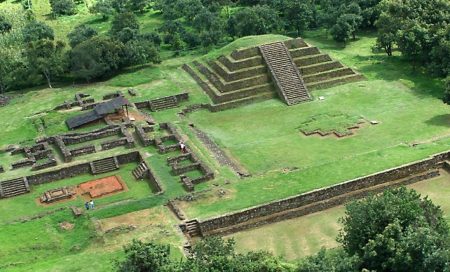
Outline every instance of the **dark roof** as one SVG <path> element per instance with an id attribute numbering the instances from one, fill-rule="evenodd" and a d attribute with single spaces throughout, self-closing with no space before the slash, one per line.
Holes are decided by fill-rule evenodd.
<path id="1" fill-rule="evenodd" d="M 73 117 L 66 120 L 66 123 L 69 129 L 73 129 L 81 126 L 85 124 L 93 122 L 102 118 L 103 117 L 99 115 L 94 111 L 90 111 Z"/>
<path id="2" fill-rule="evenodd" d="M 105 115 L 114 113 L 118 110 L 122 108 L 122 106 L 130 104 L 126 98 L 121 96 L 111 100 L 107 102 L 101 103 L 95 106 L 93 110 L 73 117 L 66 120 L 66 123 L 70 130 L 81 126 L 98 120 L 104 117 Z"/>
<path id="3" fill-rule="evenodd" d="M 98 115 L 102 115 L 114 113 L 118 110 L 122 108 L 122 106 L 130 104 L 127 99 L 121 96 L 114 98 L 107 102 L 101 103 L 96 106 L 95 106 L 94 110 Z"/>

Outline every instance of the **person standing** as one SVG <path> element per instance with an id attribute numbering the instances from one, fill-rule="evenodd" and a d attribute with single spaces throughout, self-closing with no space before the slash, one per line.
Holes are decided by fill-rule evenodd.
<path id="1" fill-rule="evenodd" d="M 85 206 L 86 210 L 89 210 L 90 206 L 90 203 L 89 202 L 85 202 Z"/>
<path id="2" fill-rule="evenodd" d="M 89 208 L 92 209 L 96 208 L 95 207 L 95 204 L 93 200 L 90 200 L 89 204 Z"/>
<path id="3" fill-rule="evenodd" d="M 186 153 L 186 144 L 185 146 L 184 142 L 180 141 L 179 143 L 181 151 L 183 152 L 181 153 Z"/>

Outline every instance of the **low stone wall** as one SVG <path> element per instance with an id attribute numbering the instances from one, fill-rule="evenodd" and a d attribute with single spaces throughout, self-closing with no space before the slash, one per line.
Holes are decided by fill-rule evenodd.
<path id="1" fill-rule="evenodd" d="M 200 228 L 203 236 L 221 233 L 231 233 L 243 229 L 270 222 L 274 222 L 314 212 L 337 205 L 341 204 L 349 198 L 344 195 L 353 193 L 352 198 L 356 197 L 359 190 L 361 196 L 365 196 L 369 192 L 374 192 L 370 188 L 382 190 L 387 188 L 379 185 L 387 185 L 391 182 L 402 180 L 400 184 L 408 184 L 432 177 L 438 175 L 438 168 L 443 167 L 443 161 L 450 159 L 450 152 L 444 152 L 436 155 L 428 159 L 409 164 L 364 177 L 359 178 L 321 189 L 262 205 L 210 219 L 200 222 Z"/>
<path id="2" fill-rule="evenodd" d="M 226 56 L 222 56 L 217 59 L 230 71 L 233 72 L 244 69 L 250 68 L 256 66 L 260 66 L 264 65 L 263 57 L 259 56 L 239 61 L 233 61 L 227 57 Z"/>
<path id="3" fill-rule="evenodd" d="M 136 102 L 134 103 L 135 107 L 139 109 L 148 108 L 150 107 L 150 102 L 148 101 L 143 101 L 141 102 Z"/>
<path id="4" fill-rule="evenodd" d="M 29 158 L 25 159 L 15 162 L 11 164 L 12 169 L 16 169 L 26 167 L 31 166 L 37 161 L 34 159 L 27 159 Z"/>
<path id="5" fill-rule="evenodd" d="M 110 126 L 108 126 L 100 129 L 89 132 L 83 133 L 73 133 L 61 135 L 60 136 L 63 141 L 65 145 L 77 144 L 90 141 L 108 137 L 113 136 L 118 134 L 120 130 L 120 126 L 114 125 Z"/>
<path id="6" fill-rule="evenodd" d="M 248 48 L 239 50 L 235 50 L 231 53 L 231 57 L 235 59 L 236 60 L 240 60 L 249 58 L 257 56 L 259 56 L 259 51 L 257 47 L 250 47 L 252 48 Z"/>
<path id="7" fill-rule="evenodd" d="M 337 78 L 336 78 L 332 80 L 321 82 L 317 82 L 306 84 L 309 89 L 312 90 L 316 89 L 327 88 L 337 85 L 349 83 L 363 80 L 366 79 L 362 75 L 355 73 L 356 74 L 347 77 Z"/>
<path id="8" fill-rule="evenodd" d="M 324 62 L 332 61 L 331 57 L 329 55 L 325 54 L 320 54 L 322 55 L 315 55 L 307 57 L 302 58 L 298 58 L 294 59 L 294 63 L 298 66 L 300 67 L 312 65 Z"/>
<path id="9" fill-rule="evenodd" d="M 275 98 L 279 96 L 277 94 L 274 90 L 269 92 L 265 92 L 265 94 L 260 96 L 249 97 L 248 99 L 242 100 L 231 101 L 228 103 L 219 104 L 215 105 L 211 105 L 209 109 L 212 112 L 216 112 L 230 109 L 250 104 L 257 102 Z"/>
<path id="10" fill-rule="evenodd" d="M 307 84 L 330 79 L 334 78 L 341 77 L 353 74 L 355 74 L 353 70 L 350 68 L 345 68 L 338 70 L 334 70 L 317 74 L 310 76 L 304 76 L 303 78 L 305 83 Z"/>
<path id="11" fill-rule="evenodd" d="M 150 139 L 148 136 L 146 130 L 145 132 L 145 128 L 153 128 L 151 127 L 143 127 L 137 124 L 136 126 L 135 124 L 135 132 L 143 146 L 148 146 L 154 144 L 154 139 Z"/>
<path id="12" fill-rule="evenodd" d="M 176 216 L 179 220 L 185 220 L 186 218 L 186 217 L 183 213 L 176 205 L 174 201 L 170 200 L 169 200 L 167 204 L 167 206 Z"/>
<path id="13" fill-rule="evenodd" d="M 84 146 L 77 148 L 69 150 L 72 157 L 80 156 L 88 154 L 91 154 L 96 152 L 95 146 L 93 145 L 89 145 L 88 146 Z"/>
<path id="14" fill-rule="evenodd" d="M 260 75 L 267 74 L 267 68 L 264 66 L 258 66 L 250 68 L 246 70 L 234 72 L 230 72 L 225 70 L 223 66 L 219 65 L 217 61 L 209 61 L 208 64 L 213 70 L 215 72 L 221 77 L 223 78 L 225 82 L 228 82 L 240 80 L 251 77 L 254 77 Z"/>
<path id="15" fill-rule="evenodd" d="M 90 163 L 84 163 L 60 169 L 42 173 L 37 174 L 30 176 L 26 176 L 30 184 L 35 185 L 56 181 L 73 177 L 85 174 L 90 174 Z"/>
<path id="16" fill-rule="evenodd" d="M 41 163 L 35 163 L 32 167 L 32 171 L 36 171 L 48 168 L 57 166 L 57 162 L 55 158 L 54 157 L 52 158 L 48 158 L 50 159 L 46 161 Z"/>
<path id="17" fill-rule="evenodd" d="M 103 150 L 107 150 L 115 148 L 121 146 L 126 146 L 127 144 L 127 139 L 124 137 L 117 139 L 108 141 L 101 143 L 101 149 Z"/>
<path id="18" fill-rule="evenodd" d="M 304 40 L 300 38 L 298 38 L 294 39 L 288 40 L 284 42 L 287 48 L 289 49 L 293 49 L 298 48 L 305 47 L 309 46 Z"/>
<path id="19" fill-rule="evenodd" d="M 197 68 L 219 91 L 223 93 L 236 91 L 247 88 L 269 83 L 270 82 L 270 78 L 267 74 L 263 74 L 252 78 L 249 78 L 224 84 L 216 74 L 214 73 L 207 67 L 200 62 L 194 61 L 193 63 Z"/>
<path id="20" fill-rule="evenodd" d="M 290 50 L 290 54 L 293 59 L 301 57 L 303 57 L 311 55 L 316 55 L 321 53 L 319 49 L 316 47 L 306 47 L 304 48 Z"/>
<path id="21" fill-rule="evenodd" d="M 312 66 L 306 67 L 298 67 L 300 71 L 300 73 L 304 76 L 312 75 L 318 73 L 324 72 L 330 70 L 340 68 L 344 67 L 343 66 L 340 62 L 336 61 L 332 61 L 334 62 L 327 62 Z"/>

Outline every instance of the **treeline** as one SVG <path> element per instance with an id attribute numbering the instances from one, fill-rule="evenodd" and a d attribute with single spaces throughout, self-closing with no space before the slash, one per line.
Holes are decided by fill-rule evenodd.
<path id="1" fill-rule="evenodd" d="M 160 63 L 159 48 L 161 41 L 158 34 L 151 33 L 141 33 L 139 24 L 135 14 L 127 11 L 121 12 L 115 11 L 109 32 L 101 35 L 89 25 L 81 25 L 76 27 L 67 35 L 68 44 L 55 39 L 54 30 L 44 23 L 35 19 L 32 12 L 27 12 L 12 9 L 0 14 L 0 39 L 0 62 L 0 92 L 40 84 L 43 78 L 51 89 L 54 79 L 69 76 L 75 79 L 87 81 L 107 77 L 126 67 L 148 63 Z"/>
<path id="2" fill-rule="evenodd" d="M 115 263 L 117 270 L 124 272 L 142 272 L 146 271 L 165 272 L 235 271 L 240 272 L 328 272 L 389 271 L 444 272 L 449 271 L 450 257 L 449 230 L 441 209 L 426 198 L 422 198 L 415 191 L 402 188 L 386 191 L 382 194 L 351 203 L 347 205 L 345 214 L 341 219 L 342 229 L 338 239 L 340 247 L 336 249 L 328 250 L 323 249 L 315 255 L 306 258 L 297 264 L 290 264 L 266 252 L 251 252 L 243 254 L 236 252 L 234 240 L 225 241 L 219 238 L 207 238 L 195 244 L 189 257 L 180 261 L 174 261 L 170 256 L 170 246 L 136 241 L 124 248 L 125 258 Z"/>
<path id="3" fill-rule="evenodd" d="M 185 50 L 205 48 L 225 43 L 239 37 L 275 33 L 301 36 L 303 31 L 312 29 L 325 28 L 331 37 L 344 45 L 348 42 L 357 38 L 358 33 L 368 30 L 377 33 L 377 43 L 373 46 L 373 51 L 384 51 L 389 57 L 397 50 L 413 64 L 414 68 L 426 68 L 432 75 L 447 77 L 450 70 L 450 2 L 445 0 L 258 0 L 97 0 L 89 9 L 91 13 L 101 15 L 104 20 L 112 19 L 112 26 L 107 34 L 99 34 L 88 25 L 78 26 L 69 36 L 69 46 L 54 40 L 54 36 L 45 24 L 36 21 L 30 9 L 31 1 L 25 0 L 21 2 L 26 11 L 0 12 L 0 92 L 33 84 L 41 78 L 45 78 L 50 86 L 55 77 L 70 75 L 74 78 L 88 81 L 109 76 L 126 67 L 149 62 L 157 63 L 160 61 L 158 48 L 163 45 L 174 51 L 176 55 Z M 136 15 L 155 10 L 161 13 L 164 20 L 162 25 L 152 33 L 141 33 Z M 77 0 L 50 0 L 53 16 L 65 16 L 73 14 L 77 11 Z M 32 39 L 26 38 L 27 33 L 36 29 L 48 34 Z M 18 67 L 12 71 L 10 67 Z"/>

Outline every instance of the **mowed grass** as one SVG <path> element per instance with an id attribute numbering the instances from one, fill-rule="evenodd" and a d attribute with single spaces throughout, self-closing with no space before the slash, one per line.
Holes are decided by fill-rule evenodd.
<path id="1" fill-rule="evenodd" d="M 345 210 L 344 206 L 338 206 L 324 211 L 289 220 L 267 225 L 262 227 L 236 233 L 226 237 L 235 239 L 237 250 L 241 252 L 260 250 L 268 251 L 292 261 L 314 254 L 319 251 L 322 247 L 329 248 L 337 247 L 339 244 L 335 241 L 341 227 L 337 220 L 344 215 Z M 450 196 L 450 176 L 448 172 L 443 171 L 440 177 L 416 183 L 407 187 L 418 191 L 423 197 L 427 196 L 437 205 L 441 207 L 444 212 L 444 216 L 449 224 L 450 222 L 450 204 L 448 200 Z"/>
<path id="2" fill-rule="evenodd" d="M 260 204 L 301 193 L 426 158 L 433 154 L 450 150 L 450 118 L 449 107 L 440 100 L 443 90 L 442 82 L 427 75 L 414 71 L 398 56 L 390 58 L 380 54 L 373 54 L 370 49 L 376 40 L 373 36 L 367 35 L 343 49 L 327 39 L 320 33 L 310 33 L 307 41 L 335 57 L 363 74 L 368 80 L 311 92 L 314 97 L 324 96 L 326 100 L 318 100 L 289 107 L 278 100 L 271 100 L 217 113 L 196 112 L 189 115 L 189 120 L 208 134 L 224 149 L 228 150 L 243 166 L 249 170 L 253 177 L 230 185 L 235 194 L 226 200 L 214 199 L 202 200 L 190 204 L 186 212 L 192 217 L 204 218 Z M 338 139 L 333 137 L 304 136 L 298 129 L 302 123 L 314 116 L 336 112 L 350 116 L 360 116 L 369 121 L 378 121 L 379 125 L 367 125 L 356 131 L 355 135 Z"/>

